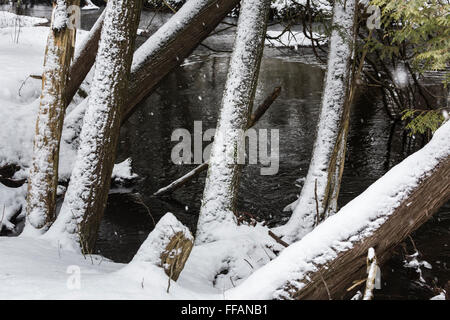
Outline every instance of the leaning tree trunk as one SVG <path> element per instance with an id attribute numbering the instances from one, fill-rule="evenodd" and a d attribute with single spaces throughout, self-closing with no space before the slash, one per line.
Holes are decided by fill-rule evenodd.
<path id="1" fill-rule="evenodd" d="M 109 0 L 106 7 L 105 19 L 97 56 L 94 75 L 91 89 L 91 93 L 80 139 L 80 146 L 64 202 L 57 220 L 47 234 L 51 237 L 55 234 L 63 246 L 76 248 L 80 245 L 83 252 L 91 252 L 96 240 L 99 226 L 106 204 L 115 157 L 116 149 L 120 128 L 120 117 L 123 106 L 128 85 L 131 62 L 142 2 L 131 0 Z"/>
<path id="2" fill-rule="evenodd" d="M 212 242 L 217 236 L 215 232 L 217 228 L 235 224 L 234 208 L 241 166 L 238 163 L 237 147 L 243 143 L 243 133 L 247 128 L 252 108 L 264 45 L 264 40 L 266 32 L 268 12 L 270 4 L 270 0 L 242 0 L 241 5 L 234 50 L 232 55 L 217 128 L 210 155 L 209 166 L 198 224 L 196 243 Z"/>
<path id="3" fill-rule="evenodd" d="M 73 56 L 76 31 L 69 21 L 68 6 L 80 4 L 78 0 L 54 1 L 52 18 L 45 55 L 44 68 L 42 79 L 42 91 L 37 119 L 32 161 L 29 178 L 27 201 L 27 230 L 31 231 L 36 229 L 44 231 L 51 225 L 55 218 L 56 195 L 58 180 L 58 167 L 60 142 L 66 103 L 65 96 L 70 63 Z"/>
<path id="4" fill-rule="evenodd" d="M 337 211 L 337 202 L 344 165 L 347 136 L 349 124 L 350 104 L 351 60 L 354 49 L 354 41 L 357 0 L 339 0 L 334 3 L 333 29 L 330 41 L 330 49 L 319 123 L 311 161 L 304 185 L 291 217 L 286 225 L 278 229 L 277 233 L 284 236 L 284 240 L 290 242 L 300 239 L 314 228 L 313 227 Z"/>
<path id="5" fill-rule="evenodd" d="M 127 99 L 122 116 L 122 125 L 134 111 L 139 102 L 151 93 L 160 83 L 162 79 L 179 66 L 218 25 L 239 2 L 239 0 L 189 0 L 180 10 L 140 47 L 135 51 L 131 75 L 131 81 Z M 76 140 L 81 129 L 82 121 L 86 104 L 82 103 L 73 110 L 67 117 L 65 127 L 68 131 L 67 142 Z M 96 47 L 92 46 L 88 51 L 92 53 Z M 79 84 L 73 84 L 74 88 L 78 88 Z"/>
<path id="6" fill-rule="evenodd" d="M 444 204 L 450 200 L 450 122 L 446 122 L 435 134 L 430 143 L 392 169 L 372 185 L 363 193 L 345 206 L 335 215 L 329 218 L 301 240 L 289 246 L 275 259 L 252 275 L 241 285 L 229 291 L 227 298 L 234 299 L 267 299 L 271 298 L 292 299 L 338 299 L 348 295 L 347 288 L 352 287 L 352 281 L 366 279 L 366 256 L 369 248 L 374 248 L 377 256 L 377 263 L 381 264 L 388 259 L 392 250 L 410 234 L 424 223 Z"/>

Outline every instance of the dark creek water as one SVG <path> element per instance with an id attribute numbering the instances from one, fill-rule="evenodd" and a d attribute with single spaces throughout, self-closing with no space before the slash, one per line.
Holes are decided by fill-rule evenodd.
<path id="1" fill-rule="evenodd" d="M 229 54 L 211 55 L 206 50 L 198 50 L 185 63 L 165 79 L 155 93 L 144 101 L 122 129 L 120 139 L 117 162 L 132 157 L 133 170 L 141 177 L 135 184 L 127 189 L 115 188 L 110 195 L 106 212 L 100 230 L 96 251 L 113 260 L 126 263 L 131 259 L 156 222 L 168 211 L 173 213 L 194 232 L 204 184 L 205 174 L 168 196 L 160 198 L 152 196 L 154 192 L 191 170 L 196 165 L 174 165 L 171 160 L 171 150 L 176 143 L 171 141 L 172 131 L 182 127 L 193 133 L 194 121 L 202 121 L 204 130 L 215 127 L 227 71 Z M 286 220 L 290 214 L 281 210 L 297 198 L 300 189 L 296 180 L 305 176 L 308 168 L 319 110 L 324 72 L 307 49 L 298 52 L 267 49 L 262 63 L 256 101 L 256 105 L 277 86 L 282 86 L 282 94 L 259 122 L 255 128 L 278 129 L 280 136 L 280 153 L 279 172 L 272 176 L 261 176 L 259 165 L 249 165 L 244 168 L 239 191 L 238 210 L 252 214 L 260 221 L 268 221 L 270 225 L 276 225 Z M 384 110 L 379 92 L 360 88 L 352 113 L 347 156 L 341 192 L 340 205 L 344 205 L 362 192 L 388 170 L 414 151 L 404 147 L 401 127 L 393 125 Z M 382 290 L 376 291 L 376 299 L 407 299 L 430 298 L 433 294 L 429 286 L 444 287 L 450 278 L 450 202 L 440 210 L 435 216 L 411 236 L 421 255 L 420 259 L 430 262 L 432 270 L 421 268 L 427 285 L 421 285 L 416 271 L 403 266 L 404 255 L 414 253 L 412 242 L 408 240 L 396 250 L 392 258 L 382 269 Z M 100 12 L 91 11 L 83 14 L 83 28 L 90 28 Z M 229 35 L 208 40 L 217 47 L 229 47 L 231 43 Z M 38 16 L 50 16 L 47 7 L 32 9 L 26 14 Z M 152 18 L 152 13 L 145 12 L 141 25 L 147 25 Z M 159 16 L 153 23 L 153 30 L 166 16 Z"/>

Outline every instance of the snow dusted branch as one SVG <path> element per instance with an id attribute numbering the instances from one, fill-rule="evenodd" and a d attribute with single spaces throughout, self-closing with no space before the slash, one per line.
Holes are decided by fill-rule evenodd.
<path id="1" fill-rule="evenodd" d="M 375 283 L 378 269 L 376 256 L 373 248 L 369 248 L 368 252 L 367 263 L 367 272 L 368 274 L 366 284 L 366 289 L 363 298 L 363 300 L 372 300 L 373 298 L 373 291 L 375 288 Z"/>
<path id="2" fill-rule="evenodd" d="M 342 298 L 352 281 L 364 278 L 367 272 L 366 261 L 366 254 L 369 248 L 376 248 L 377 260 L 380 265 L 388 259 L 391 250 L 431 217 L 442 205 L 450 199 L 450 122 L 447 122 L 437 131 L 429 144 L 393 168 L 363 193 L 345 206 L 336 214 L 326 220 L 301 240 L 289 246 L 275 259 L 254 273 L 240 286 L 227 292 L 226 297 L 232 299 L 268 299 L 272 298 L 289 299 L 328 299 L 325 281 L 333 299 Z"/>
<path id="3" fill-rule="evenodd" d="M 124 103 L 128 85 L 134 43 L 141 10 L 141 1 L 127 0 L 110 0 L 107 4 L 104 23 L 102 30 L 91 90 L 91 95 L 89 100 L 81 134 L 81 141 L 70 182 L 61 211 L 57 219 L 45 236 L 57 238 L 62 246 L 79 250 L 80 245 L 83 252 L 90 252 L 94 246 L 97 236 L 98 229 L 106 204 L 115 157 L 117 141 L 120 129 L 120 116 Z"/>
<path id="4" fill-rule="evenodd" d="M 218 124 L 211 151 L 208 174 L 206 179 L 202 205 L 200 211 L 196 242 L 201 243 L 214 241 L 217 237 L 217 228 L 223 228 L 236 225 L 234 213 L 234 205 L 239 181 L 240 169 L 237 160 L 238 154 L 237 149 L 242 140 L 242 134 L 247 128 L 252 108 L 264 45 L 264 40 L 266 32 L 268 12 L 270 4 L 270 0 L 242 0 L 234 48 L 231 58 Z"/>
<path id="5" fill-rule="evenodd" d="M 337 201 L 340 183 L 344 166 L 346 144 L 348 130 L 350 106 L 348 101 L 352 53 L 354 49 L 354 35 L 356 4 L 357 0 L 337 0 L 334 5 L 333 22 L 333 30 L 331 36 L 327 72 L 317 134 L 310 165 L 300 196 L 295 205 L 292 216 L 286 225 L 279 228 L 276 233 L 283 235 L 285 241 L 290 242 L 300 239 L 313 229 L 315 225 L 323 220 L 337 210 Z"/>

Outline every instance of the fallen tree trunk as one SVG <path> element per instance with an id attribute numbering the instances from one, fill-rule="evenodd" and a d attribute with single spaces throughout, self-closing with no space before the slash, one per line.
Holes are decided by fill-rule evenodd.
<path id="1" fill-rule="evenodd" d="M 205 162 L 178 179 L 174 181 L 170 184 L 160 189 L 153 194 L 155 196 L 160 196 L 174 191 L 191 181 L 201 173 L 207 170 L 209 166 L 209 162 Z M 277 99 L 281 92 L 281 87 L 274 88 L 274 90 L 255 111 L 251 116 L 249 122 L 247 128 L 253 127 L 256 123 L 265 113 L 273 103 Z"/>
<path id="2" fill-rule="evenodd" d="M 166 23 L 154 34 L 135 52 L 132 66 L 128 96 L 125 102 L 121 118 L 122 125 L 133 112 L 140 101 L 153 92 L 160 83 L 162 79 L 182 63 L 219 24 L 234 7 L 238 4 L 240 0 L 190 0 Z M 82 103 L 70 113 L 65 125 L 73 132 L 66 140 L 71 141 L 75 140 L 79 134 L 86 105 Z"/>
<path id="3" fill-rule="evenodd" d="M 228 292 L 227 298 L 236 299 L 248 298 L 309 299 L 328 299 L 328 290 L 333 300 L 346 296 L 346 289 L 351 286 L 352 281 L 364 279 L 366 274 L 366 255 L 369 248 L 374 248 L 377 254 L 377 261 L 380 265 L 389 258 L 391 251 L 411 233 L 424 223 L 444 204 L 450 200 L 450 121 L 436 132 L 430 143 L 392 169 L 359 196 L 344 207 L 335 215 L 329 218 L 301 240 L 286 248 L 280 256 L 253 274 L 240 286 Z"/>

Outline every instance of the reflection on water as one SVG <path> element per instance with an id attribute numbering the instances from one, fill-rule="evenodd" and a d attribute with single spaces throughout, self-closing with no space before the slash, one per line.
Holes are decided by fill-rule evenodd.
<path id="1" fill-rule="evenodd" d="M 133 169 L 141 178 L 128 194 L 115 193 L 110 195 L 106 212 L 100 231 L 97 250 L 107 257 L 119 262 L 129 262 L 157 220 L 168 211 L 173 213 L 194 232 L 206 174 L 169 196 L 162 198 L 152 197 L 153 193 L 195 167 L 186 165 L 175 165 L 171 163 L 171 149 L 177 142 L 170 142 L 173 129 L 184 128 L 193 133 L 194 121 L 203 121 L 203 130 L 215 128 L 229 61 L 229 55 L 206 55 L 199 50 L 184 65 L 166 77 L 155 93 L 144 101 L 121 130 L 117 162 L 129 157 L 133 159 Z M 282 94 L 254 128 L 278 129 L 280 133 L 280 166 L 278 174 L 271 176 L 261 176 L 259 165 L 249 165 L 244 168 L 239 191 L 238 210 L 249 213 L 273 225 L 287 219 L 290 214 L 282 211 L 283 207 L 295 200 L 300 190 L 296 185 L 296 179 L 306 176 L 320 104 L 324 72 L 319 66 L 310 64 L 312 54 L 294 53 L 283 55 L 273 49 L 267 49 L 262 63 L 255 105 L 262 101 L 277 85 L 282 87 Z M 389 169 L 411 153 L 403 148 L 401 127 L 392 125 L 383 108 L 379 91 L 360 90 L 352 113 L 347 155 L 340 200 L 341 206 L 357 196 Z M 443 287 L 450 277 L 449 263 L 450 251 L 450 206 L 448 203 L 443 209 L 413 235 L 420 252 L 424 254 L 423 258 L 432 264 L 433 270 L 423 273 L 428 282 Z M 382 268 L 384 289 L 377 293 L 377 298 L 427 298 L 431 293 L 413 281 L 418 276 L 406 271 L 402 264 L 404 253 L 397 249 L 397 254 Z M 140 27 L 146 27 L 151 21 L 152 31 L 169 16 L 144 12 Z M 89 29 L 98 16 L 99 11 L 86 11 L 82 17 L 82 29 Z M 47 6 L 35 6 L 24 14 L 49 17 L 51 12 Z M 151 217 L 143 203 L 151 210 Z M 223 40 L 217 37 L 216 44 Z"/>

